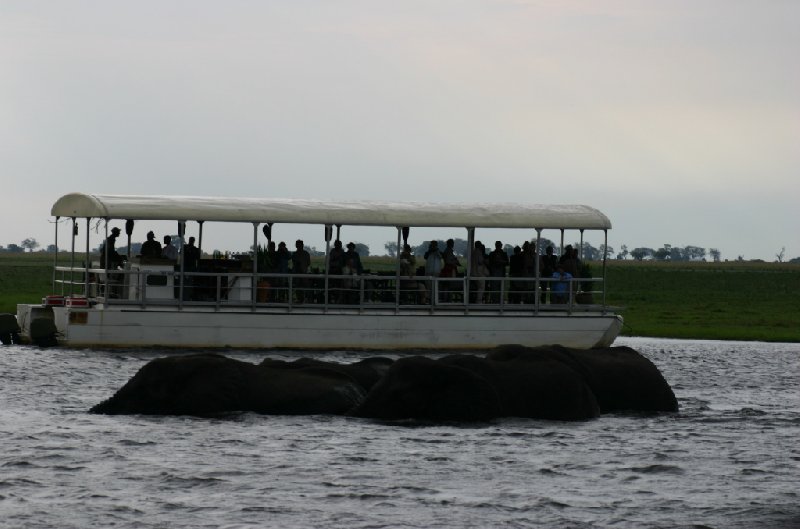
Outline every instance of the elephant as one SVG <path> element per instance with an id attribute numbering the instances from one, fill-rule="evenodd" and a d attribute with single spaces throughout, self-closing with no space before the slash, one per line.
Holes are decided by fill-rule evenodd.
<path id="1" fill-rule="evenodd" d="M 673 412 L 678 410 L 677 400 L 672 390 L 656 366 L 648 359 L 630 347 L 609 347 L 584 350 L 567 348 L 558 345 L 532 348 L 514 345 L 500 346 L 487 354 L 487 358 L 496 363 L 509 363 L 519 369 L 529 364 L 539 362 L 544 358 L 563 363 L 582 375 L 596 399 L 601 414 L 623 411 L 648 412 Z"/>
<path id="2" fill-rule="evenodd" d="M 265 414 L 334 414 L 386 420 L 409 419 L 428 421 L 485 421 L 500 417 L 518 417 L 552 420 L 587 420 L 606 413 L 623 412 L 672 412 L 678 409 L 677 399 L 658 369 L 642 355 L 628 347 L 579 350 L 556 346 L 530 348 L 518 345 L 506 345 L 491 350 L 484 356 L 464 354 L 449 355 L 437 359 L 421 356 L 408 356 L 395 361 L 381 357 L 373 357 L 347 364 L 304 358 L 291 362 L 267 358 L 257 365 L 214 354 L 194 354 L 155 359 L 147 364 L 114 395 L 91 409 L 92 413 L 121 414 L 127 413 L 205 415 L 236 411 L 248 411 Z"/>
<path id="3" fill-rule="evenodd" d="M 292 362 L 268 358 L 263 360 L 260 365 L 266 367 L 280 367 L 286 369 L 294 369 L 314 367 L 331 369 L 349 376 L 368 392 L 383 376 L 392 364 L 394 360 L 384 357 L 369 357 L 354 363 L 346 364 L 307 358 L 301 358 Z"/>
<path id="4" fill-rule="evenodd" d="M 386 374 L 371 390 L 362 404 L 352 412 L 355 416 L 382 419 L 415 419 L 433 421 L 475 421 L 488 420 L 499 415 L 501 408 L 498 393 L 488 379 L 462 367 L 421 356 L 412 356 L 397 360 L 388 370 Z"/>
<path id="5" fill-rule="evenodd" d="M 233 411 L 249 411 L 267 414 L 344 414 L 360 403 L 367 392 L 349 376 L 334 370 L 316 366 L 291 369 L 272 365 L 256 365 L 215 354 L 192 354 L 155 359 L 144 366 L 114 396 L 91 408 L 90 412 L 104 414 L 201 415 L 208 415 Z"/>

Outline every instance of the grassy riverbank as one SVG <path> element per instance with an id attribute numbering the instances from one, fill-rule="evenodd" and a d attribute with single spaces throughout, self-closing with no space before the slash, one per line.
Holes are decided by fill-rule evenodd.
<path id="1" fill-rule="evenodd" d="M 609 261 L 607 302 L 620 308 L 625 320 L 624 335 L 686 338 L 779 341 L 800 342 L 800 265 L 769 263 L 688 263 Z M 0 312 L 16 313 L 16 303 L 37 303 L 51 291 L 53 256 L 45 253 L 0 253 Z M 376 269 L 391 266 L 389 258 L 364 258 L 365 267 Z M 596 276 L 601 268 L 597 262 L 592 266 Z M 66 264 L 70 258 L 65 254 L 58 261 Z"/>

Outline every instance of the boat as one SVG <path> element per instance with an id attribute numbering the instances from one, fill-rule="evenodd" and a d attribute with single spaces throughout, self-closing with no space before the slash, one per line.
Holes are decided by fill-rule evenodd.
<path id="1" fill-rule="evenodd" d="M 52 207 L 58 247 L 59 225 L 71 227 L 70 263 L 54 261 L 53 291 L 44 296 L 41 304 L 19 304 L 17 318 L 23 337 L 36 341 L 31 328 L 52 329 L 60 345 L 75 347 L 125 347 L 445 350 L 487 348 L 502 344 L 533 346 L 556 344 L 576 348 L 608 347 L 622 328 L 622 319 L 606 301 L 606 256 L 602 261 L 602 274 L 593 278 L 571 278 L 561 300 L 546 294 L 555 279 L 542 276 L 540 259 L 535 259 L 535 272 L 529 277 L 485 278 L 471 268 L 469 255 L 460 259 L 466 268 L 454 277 L 427 275 L 420 269 L 411 270 L 399 256 L 388 270 L 345 274 L 332 272 L 329 258 L 343 226 L 377 226 L 392 230 L 399 250 L 419 227 L 464 230 L 470 250 L 483 228 L 518 229 L 541 250 L 542 233 L 558 233 L 563 248 L 565 233 L 578 232 L 582 244 L 585 230 L 601 230 L 607 244 L 610 221 L 603 213 L 589 206 L 491 203 L 451 204 L 440 203 L 139 195 L 115 195 L 72 193 L 60 197 Z M 181 256 L 176 260 L 130 255 L 132 234 L 153 221 L 176 221 L 180 248 L 184 248 L 188 228 L 198 236 L 201 251 L 204 226 L 209 223 L 232 223 L 252 234 L 252 248 L 238 256 L 205 256 L 192 263 Z M 260 241 L 272 242 L 271 232 L 275 225 L 319 225 L 325 241 L 325 256 L 318 267 L 302 274 L 276 270 Z M 105 240 L 115 233 L 113 224 L 123 222 L 129 252 L 123 265 L 115 266 L 107 244 L 100 255 L 91 252 L 91 223 Z M 85 241 L 77 241 L 78 225 L 85 224 Z"/>

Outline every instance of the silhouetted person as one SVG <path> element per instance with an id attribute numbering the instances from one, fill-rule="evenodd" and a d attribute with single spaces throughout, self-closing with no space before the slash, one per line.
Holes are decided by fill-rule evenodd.
<path id="1" fill-rule="evenodd" d="M 363 274 L 363 267 L 361 261 L 360 256 L 356 250 L 356 246 L 353 242 L 349 242 L 347 246 L 347 252 L 345 252 L 345 260 L 352 260 L 352 266 L 356 271 L 356 273 L 360 275 Z"/>
<path id="2" fill-rule="evenodd" d="M 304 244 L 302 240 L 296 240 L 296 250 L 292 255 L 292 274 L 307 274 L 310 269 L 310 253 L 304 249 Z M 302 303 L 306 300 L 306 291 L 309 285 L 309 281 L 305 278 L 301 279 L 294 279 L 297 302 Z"/>
<path id="3" fill-rule="evenodd" d="M 195 245 L 195 237 L 189 237 L 188 242 L 183 248 L 184 264 L 185 269 L 190 270 L 195 270 L 198 268 L 200 259 L 200 250 Z"/>
<path id="4" fill-rule="evenodd" d="M 509 263 L 509 258 L 504 249 L 501 241 L 496 241 L 494 250 L 489 254 L 487 264 L 490 277 L 499 278 L 505 277 L 505 270 Z M 489 286 L 491 302 L 496 303 L 500 303 L 500 295 L 502 280 L 491 280 Z"/>
<path id="5" fill-rule="evenodd" d="M 161 257 L 162 250 L 161 245 L 155 238 L 154 231 L 149 231 L 147 234 L 147 240 L 143 243 L 141 247 L 140 254 L 143 257 Z"/>
<path id="6" fill-rule="evenodd" d="M 170 260 L 177 261 L 178 256 L 178 252 L 176 248 L 171 244 L 171 236 L 165 235 L 163 239 L 164 243 L 161 254 L 162 257 Z"/>
<path id="7" fill-rule="evenodd" d="M 541 271 L 541 278 L 552 278 L 553 274 L 556 270 L 557 258 L 554 254 L 554 250 L 552 246 L 548 245 L 546 248 L 546 254 L 542 256 L 540 261 Z M 547 303 L 547 291 L 550 289 L 551 283 L 550 281 L 541 281 L 541 288 L 540 303 Z"/>
<path id="8" fill-rule="evenodd" d="M 517 278 L 524 277 L 525 273 L 524 259 L 521 247 L 519 246 L 515 246 L 510 260 L 509 273 L 510 277 Z M 511 281 L 509 297 L 509 303 L 521 303 L 523 300 L 523 296 L 521 291 L 524 287 L 524 284 L 520 281 Z"/>
<path id="9" fill-rule="evenodd" d="M 119 266 L 122 266 L 125 260 L 122 256 L 117 253 L 115 247 L 116 240 L 120 233 L 120 229 L 118 227 L 114 227 L 104 243 L 100 248 L 100 264 L 102 268 L 111 269 L 115 269 Z"/>

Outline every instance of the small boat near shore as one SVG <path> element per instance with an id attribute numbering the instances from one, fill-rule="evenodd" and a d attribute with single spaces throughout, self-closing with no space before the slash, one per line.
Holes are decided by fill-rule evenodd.
<path id="1" fill-rule="evenodd" d="M 416 227 L 464 229 L 471 252 L 478 230 L 490 228 L 521 229 L 539 250 L 543 232 L 557 231 L 563 248 L 565 232 L 579 232 L 582 244 L 585 230 L 601 231 L 607 243 L 610 220 L 595 208 L 579 205 L 471 204 L 163 196 L 133 196 L 72 193 L 59 198 L 52 207 L 56 230 L 71 219 L 71 263 L 54 263 L 53 290 L 40 304 L 18 305 L 17 319 L 23 337 L 37 342 L 36 328 L 52 329 L 60 345 L 77 346 L 244 348 L 461 349 L 485 348 L 510 343 L 532 347 L 553 344 L 576 348 L 609 346 L 622 328 L 622 320 L 606 302 L 604 255 L 600 277 L 569 279 L 563 297 L 546 296 L 555 279 L 543 276 L 538 257 L 531 277 L 488 277 L 471 268 L 471 255 L 466 255 L 464 271 L 449 278 L 409 269 L 398 254 L 393 270 L 343 274 L 331 269 L 331 252 L 342 226 L 381 226 L 393 231 L 399 250 Z M 91 221 L 100 221 L 108 241 L 112 222 L 124 222 L 129 246 L 134 230 L 153 221 L 177 221 L 181 249 L 188 225 L 197 233 L 201 250 L 203 227 L 208 223 L 235 223 L 252 233 L 252 250 L 236 259 L 202 258 L 191 262 L 180 254 L 176 260 L 130 255 L 117 267 L 107 244 L 99 262 L 92 262 L 90 231 Z M 312 224 L 323 228 L 326 249 L 323 268 L 299 273 L 276 271 L 268 255 L 260 250 L 260 231 L 270 244 L 273 224 Z M 86 223 L 85 251 L 76 250 L 77 226 Z"/>

